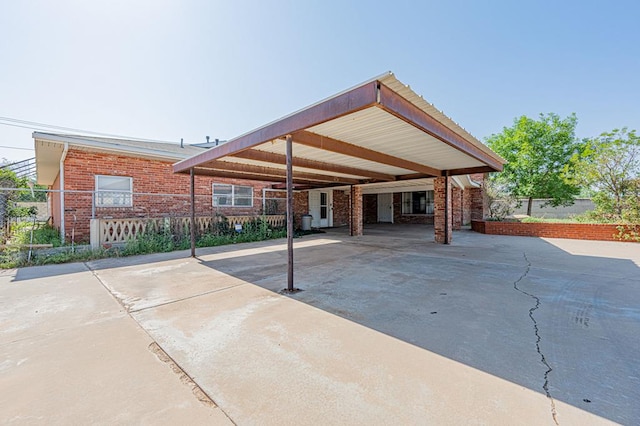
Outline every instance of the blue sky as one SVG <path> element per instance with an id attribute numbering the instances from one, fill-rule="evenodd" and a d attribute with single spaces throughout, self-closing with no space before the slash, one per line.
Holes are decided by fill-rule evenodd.
<path id="1" fill-rule="evenodd" d="M 579 121 L 577 133 L 581 138 L 624 126 L 640 130 L 640 1 L 397 1 L 393 2 L 335 1 L 137 1 L 29 0 L 3 2 L 0 20 L 0 116 L 133 137 L 190 143 L 203 142 L 206 135 L 226 140 L 389 70 L 481 140 L 511 124 L 515 116 L 553 112 L 565 116 L 575 111 Z M 13 161 L 33 156 L 31 130 L 0 125 L 0 156 Z"/>

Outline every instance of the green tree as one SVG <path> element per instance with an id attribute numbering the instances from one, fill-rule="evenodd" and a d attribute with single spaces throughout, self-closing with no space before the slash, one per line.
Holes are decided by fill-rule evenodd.
<path id="1" fill-rule="evenodd" d="M 595 193 L 593 197 L 597 213 L 606 218 L 624 220 L 640 219 L 638 212 L 640 203 L 640 137 L 636 135 L 634 130 L 628 131 L 626 127 L 603 133 L 597 137 L 586 140 L 586 148 L 581 157 L 579 170 L 581 181 Z"/>
<path id="2" fill-rule="evenodd" d="M 574 177 L 576 154 L 582 151 L 583 145 L 575 136 L 575 129 L 577 122 L 575 113 L 563 119 L 556 114 L 540 114 L 538 121 L 524 116 L 515 119 L 512 127 L 505 127 L 501 133 L 493 135 L 487 139 L 487 145 L 507 161 L 503 171 L 492 177 L 513 196 L 528 199 L 527 214 L 531 215 L 532 199 L 537 198 L 547 198 L 551 200 L 544 205 L 560 206 L 573 204 L 574 197 L 580 193 L 580 188 Z"/>

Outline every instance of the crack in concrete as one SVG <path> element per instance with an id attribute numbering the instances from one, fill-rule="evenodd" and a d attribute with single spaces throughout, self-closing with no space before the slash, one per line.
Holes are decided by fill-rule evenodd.
<path id="1" fill-rule="evenodd" d="M 152 341 L 148 348 L 159 360 L 168 364 L 172 371 L 177 374 L 182 382 L 190 387 L 194 396 L 204 405 L 214 409 L 219 409 L 234 426 L 236 424 L 226 411 L 219 407 L 207 392 L 161 347 L 147 329 L 145 329 L 142 325 L 132 314 L 122 300 L 117 297 L 109 288 L 99 275 L 96 270 L 92 269 L 86 262 L 83 262 L 84 266 L 90 271 L 98 282 L 117 303 L 123 308 L 125 313 Z"/>
<path id="2" fill-rule="evenodd" d="M 532 321 L 536 338 L 536 350 L 540 357 L 543 364 L 547 369 L 544 374 L 544 380 L 543 389 L 551 404 L 551 412 L 553 420 L 556 425 L 559 425 L 555 403 L 549 389 L 549 375 L 553 370 L 546 358 L 540 347 L 541 337 L 537 321 L 534 316 L 534 312 L 539 308 L 541 303 L 540 298 L 519 288 L 518 285 L 528 274 L 531 267 L 531 263 L 528 259 L 525 252 L 523 256 L 527 264 L 525 271 L 514 283 L 514 289 L 519 292 L 535 300 L 535 305 L 529 311 L 529 317 Z"/>

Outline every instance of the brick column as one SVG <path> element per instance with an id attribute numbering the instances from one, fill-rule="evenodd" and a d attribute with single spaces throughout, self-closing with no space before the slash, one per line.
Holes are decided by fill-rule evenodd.
<path id="1" fill-rule="evenodd" d="M 452 187 L 452 226 L 453 230 L 460 230 L 462 225 L 462 190 L 457 187 Z"/>
<path id="2" fill-rule="evenodd" d="M 451 183 L 449 177 L 439 177 L 434 179 L 434 219 L 435 241 L 442 244 L 448 244 L 451 242 L 452 234 L 452 208 Z"/>
<path id="3" fill-rule="evenodd" d="M 359 236 L 363 235 L 363 200 L 362 187 L 358 186 L 351 186 L 351 196 L 350 227 L 350 236 Z"/>
<path id="4" fill-rule="evenodd" d="M 482 188 L 472 188 L 468 189 L 469 192 L 471 216 L 471 220 L 481 220 L 485 218 L 485 213 L 486 213 L 484 196 Z"/>
<path id="5" fill-rule="evenodd" d="M 471 199 L 470 188 L 467 188 L 462 191 L 462 225 L 466 225 L 470 224 L 471 220 Z"/>

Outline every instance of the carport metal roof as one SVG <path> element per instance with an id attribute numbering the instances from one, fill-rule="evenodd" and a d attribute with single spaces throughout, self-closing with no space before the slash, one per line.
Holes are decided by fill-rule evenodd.
<path id="1" fill-rule="evenodd" d="M 391 183 L 435 177 L 461 175 L 502 170 L 504 161 L 458 125 L 388 73 L 294 113 L 197 155 L 174 164 L 174 172 L 191 174 L 191 255 L 195 258 L 195 174 L 286 183 L 287 193 L 287 228 L 288 264 L 287 291 L 295 291 L 293 283 L 293 189 L 365 184 L 383 182 Z M 448 207 L 449 190 L 445 189 L 445 231 L 444 243 L 448 243 Z M 354 223 L 356 215 L 352 214 L 351 231 L 361 228 Z M 357 186 L 352 186 L 352 200 L 356 191 Z M 444 179 L 446 189 L 449 179 Z"/>
<path id="2" fill-rule="evenodd" d="M 204 152 L 174 164 L 174 173 L 189 173 L 192 168 L 195 174 L 277 182 L 286 182 L 286 136 L 290 134 L 293 145 L 293 183 L 298 188 L 308 188 L 399 181 L 447 175 L 451 176 L 502 170 L 504 160 L 400 81 L 391 73 L 387 73 L 305 108 Z"/>

